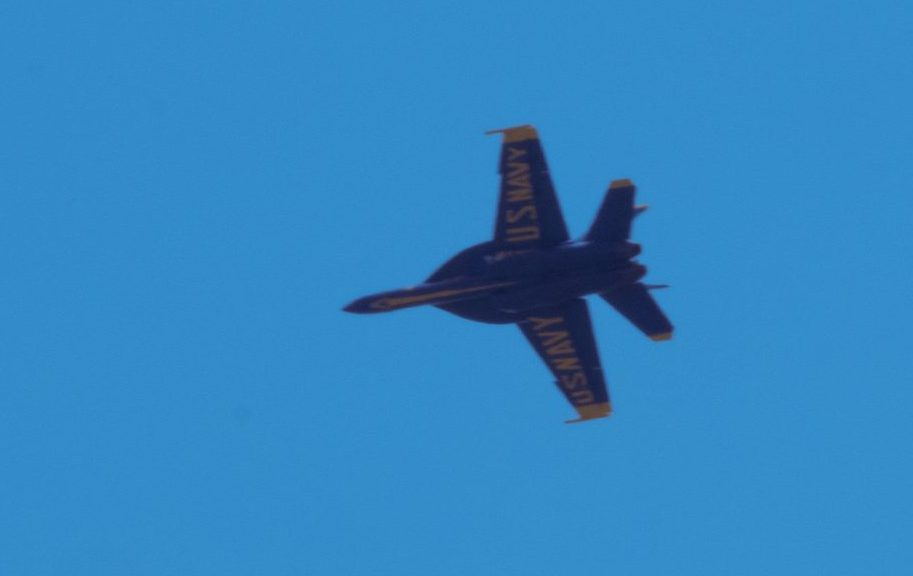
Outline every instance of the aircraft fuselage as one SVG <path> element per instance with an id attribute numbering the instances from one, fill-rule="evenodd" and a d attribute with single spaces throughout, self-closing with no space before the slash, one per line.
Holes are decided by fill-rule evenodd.
<path id="1" fill-rule="evenodd" d="M 647 273 L 644 266 L 632 260 L 640 251 L 640 245 L 629 242 L 608 242 L 577 241 L 564 243 L 547 250 L 511 250 L 509 245 L 487 242 L 470 247 L 450 259 L 424 283 L 407 288 L 373 294 L 352 302 L 344 310 L 357 313 L 376 313 L 429 304 L 469 319 L 489 323 L 504 323 L 515 322 L 531 310 L 555 306 L 585 295 L 604 292 L 620 285 L 636 282 Z"/>

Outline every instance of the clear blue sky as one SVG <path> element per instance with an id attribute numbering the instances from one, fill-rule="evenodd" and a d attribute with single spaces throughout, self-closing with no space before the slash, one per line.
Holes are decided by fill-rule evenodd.
<path id="1" fill-rule="evenodd" d="M 909 2 L 627 2 L 4 2 L 0 8 L 0 458 L 0 572 L 3 576 L 219 574 L 321 575 L 788 574 L 908 574 L 913 560 L 911 302 L 913 235 L 913 5 Z M 673 285 L 657 296 L 678 328 L 674 341 L 654 345 L 598 300 L 591 302 L 596 333 L 616 409 L 612 419 L 566 427 L 573 414 L 516 328 L 469 323 L 430 308 L 372 317 L 346 315 L 339 308 L 358 295 L 419 282 L 452 253 L 490 236 L 496 201 L 498 140 L 481 132 L 520 123 L 538 126 L 570 229 L 582 233 L 612 178 L 633 177 L 651 210 L 634 225 L 652 281 Z"/>

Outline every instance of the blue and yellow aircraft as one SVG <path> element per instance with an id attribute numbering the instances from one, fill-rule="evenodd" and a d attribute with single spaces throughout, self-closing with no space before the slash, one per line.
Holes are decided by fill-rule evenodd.
<path id="1" fill-rule="evenodd" d="M 648 291 L 661 287 L 640 282 L 647 268 L 632 259 L 642 251 L 639 245 L 629 241 L 632 219 L 647 208 L 634 205 L 635 186 L 629 179 L 613 180 L 590 230 L 578 240 L 571 240 L 564 222 L 536 130 L 530 124 L 488 132 L 504 134 L 499 167 L 501 183 L 493 240 L 463 250 L 444 264 L 423 283 L 413 287 L 370 295 L 353 302 L 343 309 L 355 313 L 387 312 L 422 305 L 431 305 L 467 319 L 488 323 L 516 323 L 555 377 L 557 386 L 578 413 L 577 422 L 608 416 L 612 410 L 584 296 L 596 293 L 653 340 L 660 341 L 671 339 L 673 328 Z"/>

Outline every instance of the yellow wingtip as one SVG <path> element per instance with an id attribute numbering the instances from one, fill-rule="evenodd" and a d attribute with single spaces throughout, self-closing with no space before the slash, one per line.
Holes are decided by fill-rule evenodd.
<path id="1" fill-rule="evenodd" d="M 574 406 L 579 415 L 579 418 L 567 421 L 565 423 L 578 423 L 593 419 L 604 418 L 610 416 L 612 412 L 612 408 L 611 403 L 606 403 L 594 404 L 583 406 Z"/>
<path id="2" fill-rule="evenodd" d="M 513 127 L 491 130 L 485 132 L 486 135 L 499 134 L 499 133 L 504 134 L 504 142 L 515 142 L 538 139 L 538 135 L 536 129 L 531 125 L 527 124 Z"/>
<path id="3" fill-rule="evenodd" d="M 650 338 L 655 341 L 665 341 L 671 339 L 673 334 L 670 330 L 670 332 L 663 333 L 650 335 Z"/>

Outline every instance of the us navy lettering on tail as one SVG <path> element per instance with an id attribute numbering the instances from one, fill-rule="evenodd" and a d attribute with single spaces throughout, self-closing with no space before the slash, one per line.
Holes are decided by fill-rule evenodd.
<path id="1" fill-rule="evenodd" d="M 649 292 L 659 286 L 640 283 L 647 270 L 635 260 L 641 248 L 630 241 L 631 222 L 641 211 L 634 206 L 635 187 L 629 179 L 613 181 L 588 232 L 577 241 L 571 240 L 559 208 L 536 129 L 528 125 L 494 131 L 503 135 L 499 169 L 501 181 L 494 237 L 489 241 L 467 248 L 446 262 L 423 283 L 410 288 L 370 295 L 352 302 L 344 310 L 359 313 L 378 313 L 425 305 L 431 305 L 464 318 L 485 323 L 515 323 L 553 375 L 558 388 L 580 417 L 573 422 L 607 417 L 612 411 L 585 296 L 596 294 L 622 314 L 637 328 L 656 341 L 669 339 L 673 328 Z M 506 387 L 490 382 L 494 394 L 502 394 Z M 507 404 L 511 399 L 504 397 L 496 401 Z"/>

